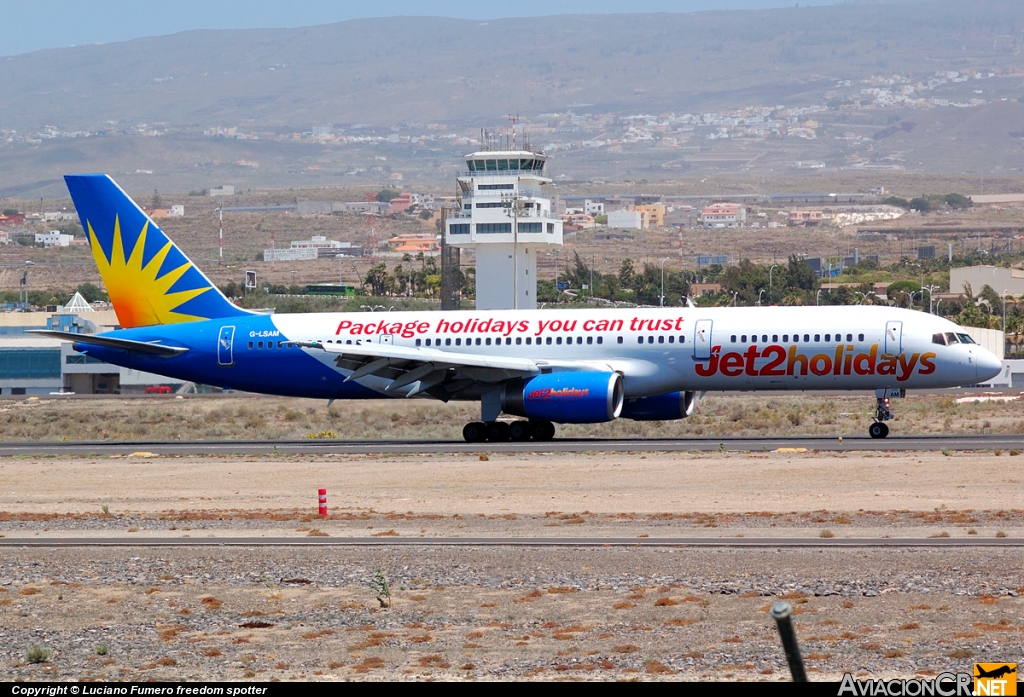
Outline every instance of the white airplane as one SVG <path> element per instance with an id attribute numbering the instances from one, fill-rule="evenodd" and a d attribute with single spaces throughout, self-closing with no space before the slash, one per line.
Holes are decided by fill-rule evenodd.
<path id="1" fill-rule="evenodd" d="M 232 305 L 115 183 L 106 175 L 76 175 L 65 177 L 122 329 L 97 335 L 75 335 L 75 349 L 106 362 L 183 380 L 259 393 L 329 399 L 421 398 L 480 401 L 482 419 L 462 429 L 466 441 L 549 440 L 555 436 L 555 423 L 601 423 L 617 419 L 676 420 L 692 414 L 696 395 L 708 391 L 875 391 L 876 409 L 869 436 L 884 439 L 891 417 L 890 398 L 904 396 L 906 389 L 951 387 L 981 383 L 1001 372 L 1000 361 L 951 321 L 921 312 L 873 306 L 615 309 L 449 312 L 335 313 L 265 315 Z M 502 413 L 523 418 L 509 423 L 497 420 Z M 66 333 L 38 332 L 67 339 Z"/>

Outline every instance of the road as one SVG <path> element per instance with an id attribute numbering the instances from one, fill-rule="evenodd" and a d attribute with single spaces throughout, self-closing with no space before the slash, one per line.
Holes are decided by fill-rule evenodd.
<path id="1" fill-rule="evenodd" d="M 102 442 L 0 442 L 0 456 L 35 455 L 67 456 L 129 454 L 142 452 L 165 455 L 299 454 L 333 453 L 340 454 L 466 453 L 609 452 L 655 452 L 718 451 L 763 452 L 790 448 L 827 451 L 935 451 L 944 449 L 966 451 L 1024 449 L 1024 434 L 989 435 L 918 436 L 892 436 L 881 441 L 864 437 L 843 438 L 824 436 L 788 437 L 649 439 L 603 439 L 599 438 L 561 439 L 545 442 L 466 443 L 461 441 L 401 440 L 284 440 L 280 441 L 250 440 L 183 442 L 165 441 Z"/>

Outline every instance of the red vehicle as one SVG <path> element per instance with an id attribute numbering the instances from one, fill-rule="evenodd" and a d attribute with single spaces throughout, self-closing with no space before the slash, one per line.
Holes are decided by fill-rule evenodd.
<path id="1" fill-rule="evenodd" d="M 145 394 L 170 394 L 172 390 L 169 386 L 163 385 L 157 386 L 149 386 L 145 388 Z"/>

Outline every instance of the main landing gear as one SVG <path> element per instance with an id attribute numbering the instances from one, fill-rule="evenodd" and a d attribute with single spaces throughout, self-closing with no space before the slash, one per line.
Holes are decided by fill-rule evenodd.
<path id="1" fill-rule="evenodd" d="M 900 398 L 905 396 L 905 390 L 901 389 L 880 389 L 876 391 L 876 409 L 873 423 L 869 427 L 868 431 L 871 438 L 876 439 L 883 439 L 887 437 L 889 433 L 889 427 L 883 422 L 894 419 L 894 415 L 890 408 L 890 398 Z"/>
<path id="2" fill-rule="evenodd" d="M 552 440 L 555 434 L 555 426 L 549 421 L 515 421 L 511 423 L 493 421 L 488 423 L 480 422 L 467 423 L 463 430 L 463 436 L 466 442 L 475 443 L 487 441 L 494 442 L 503 442 L 512 441 L 521 442 L 530 440 L 541 441 L 547 441 Z"/>

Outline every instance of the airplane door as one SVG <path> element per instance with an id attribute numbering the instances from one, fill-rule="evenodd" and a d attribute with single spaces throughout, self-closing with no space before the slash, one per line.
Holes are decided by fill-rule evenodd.
<path id="1" fill-rule="evenodd" d="M 902 354 L 902 322 L 898 321 L 888 321 L 886 325 L 885 338 L 884 353 L 895 356 Z"/>
<path id="2" fill-rule="evenodd" d="M 711 357 L 712 337 L 712 327 L 713 321 L 709 319 L 703 319 L 697 321 L 695 325 L 694 336 L 694 359 L 699 360 L 707 360 Z"/>
<path id="3" fill-rule="evenodd" d="M 235 330 L 235 326 L 225 326 L 220 329 L 217 348 L 218 364 L 223 367 L 230 367 L 234 365 L 233 354 L 233 341 Z"/>
<path id="4" fill-rule="evenodd" d="M 389 334 L 383 334 L 379 336 L 379 343 L 384 344 L 393 344 L 393 335 Z"/>

